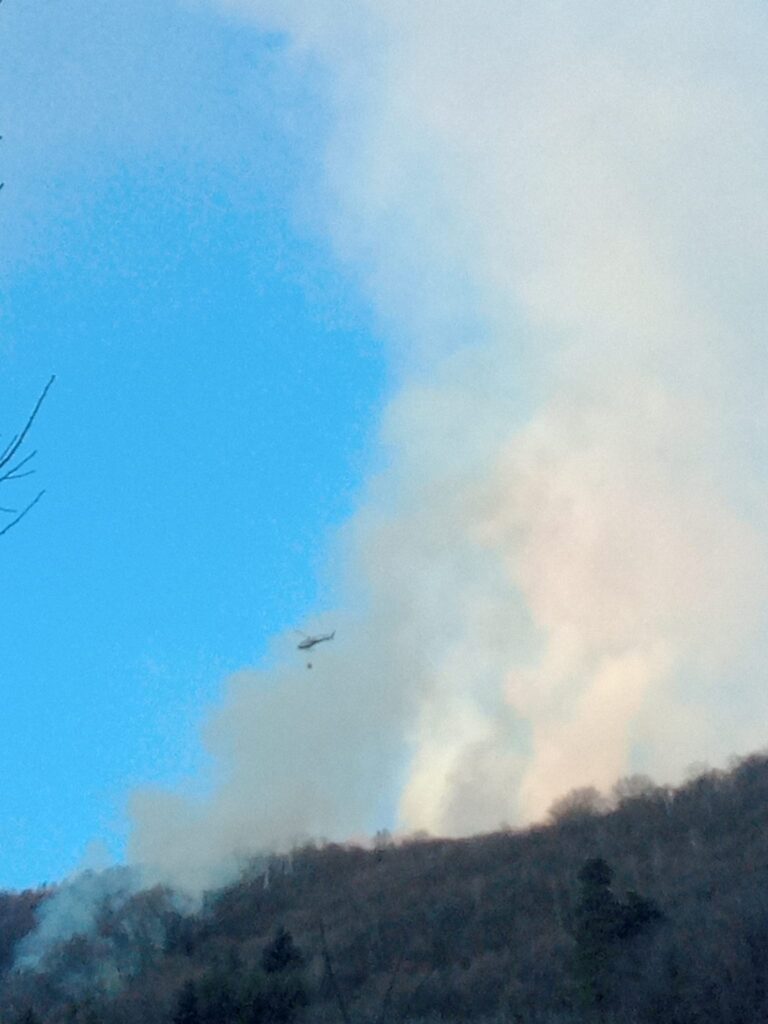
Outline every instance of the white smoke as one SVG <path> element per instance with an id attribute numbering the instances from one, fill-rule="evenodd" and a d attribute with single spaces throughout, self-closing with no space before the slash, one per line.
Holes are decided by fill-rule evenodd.
<path id="1" fill-rule="evenodd" d="M 114 913 L 124 907 L 138 887 L 139 881 L 134 870 L 125 867 L 96 870 L 84 870 L 75 873 L 43 900 L 38 911 L 36 928 L 17 945 L 15 966 L 19 969 L 34 970 L 40 968 L 52 948 L 78 936 L 92 937 L 97 933 L 100 915 L 106 910 Z"/>
<path id="2" fill-rule="evenodd" d="M 380 825 L 394 806 L 400 826 L 455 834 L 540 817 L 555 798 L 574 786 L 608 787 L 627 770 L 676 777 L 693 758 L 712 760 L 763 744 L 766 703 L 759 681 L 767 587 L 765 329 L 768 318 L 768 201 L 763 180 L 768 159 L 768 10 L 747 0 L 635 4 L 626 0 L 566 2 L 347 0 L 232 0 L 226 7 L 288 37 L 287 59 L 322 67 L 336 126 L 323 176 L 329 227 L 340 255 L 359 274 L 393 340 L 393 361 L 402 382 L 381 426 L 386 463 L 339 543 L 348 574 L 348 612 L 326 616 L 338 638 L 317 653 L 312 673 L 296 662 L 270 674 L 240 674 L 208 730 L 207 743 L 222 769 L 217 792 L 196 806 L 174 795 L 144 792 L 134 797 L 134 856 L 180 884 L 200 888 L 250 849 L 283 845 L 306 833 L 342 837 Z"/>

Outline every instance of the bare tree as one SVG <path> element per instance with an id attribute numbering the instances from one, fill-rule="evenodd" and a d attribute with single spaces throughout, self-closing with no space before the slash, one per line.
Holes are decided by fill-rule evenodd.
<path id="1" fill-rule="evenodd" d="M 34 469 L 29 468 L 29 464 L 36 454 L 36 449 L 24 455 L 21 450 L 46 396 L 55 379 L 53 374 L 45 386 L 21 431 L 12 437 L 0 455 L 0 484 L 7 484 L 28 477 L 34 473 Z M 34 498 L 21 508 L 15 508 L 0 506 L 0 514 L 14 517 L 10 520 L 0 527 L 0 536 L 6 533 L 22 519 L 38 502 L 46 491 L 40 490 Z"/>

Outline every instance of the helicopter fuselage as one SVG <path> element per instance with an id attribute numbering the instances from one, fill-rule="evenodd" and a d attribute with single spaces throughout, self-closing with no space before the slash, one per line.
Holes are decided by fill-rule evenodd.
<path id="1" fill-rule="evenodd" d="M 296 647 L 300 650 L 307 650 L 322 642 L 332 640 L 335 635 L 335 631 L 329 634 L 313 636 L 309 636 L 302 640 Z"/>

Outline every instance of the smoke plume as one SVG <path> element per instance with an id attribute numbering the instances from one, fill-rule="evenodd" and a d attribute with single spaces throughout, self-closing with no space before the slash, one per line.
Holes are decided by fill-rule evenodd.
<path id="1" fill-rule="evenodd" d="M 306 834 L 344 838 L 389 823 L 451 835 L 535 819 L 572 786 L 605 787 L 632 770 L 672 779 L 694 759 L 714 760 L 764 744 L 766 702 L 760 682 L 766 607 L 766 370 L 764 326 L 768 321 L 768 131 L 768 10 L 749 0 L 635 4 L 622 0 L 406 3 L 401 0 L 230 0 L 227 9 L 286 39 L 286 61 L 318 78 L 335 125 L 317 187 L 336 250 L 365 287 L 390 339 L 398 388 L 383 418 L 381 464 L 337 546 L 347 579 L 346 607 L 305 626 L 337 628 L 336 640 L 317 651 L 312 672 L 286 655 L 276 672 L 239 674 L 207 729 L 206 742 L 220 769 L 214 795 L 195 803 L 168 792 L 135 794 L 133 856 L 179 884 L 200 888 L 250 850 L 285 845 Z"/>

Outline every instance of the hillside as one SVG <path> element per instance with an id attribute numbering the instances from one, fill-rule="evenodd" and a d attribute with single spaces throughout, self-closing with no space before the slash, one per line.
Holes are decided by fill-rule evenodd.
<path id="1" fill-rule="evenodd" d="M 179 1024 L 278 1021 L 404 1022 L 459 1021 L 567 1024 L 580 1021 L 749 1024 L 768 1019 L 768 757 L 753 755 L 727 772 L 708 772 L 675 790 L 635 778 L 618 785 L 609 810 L 590 792 L 574 793 L 554 809 L 551 824 L 522 831 L 507 831 L 461 840 L 414 839 L 396 846 L 383 837 L 374 849 L 335 845 L 310 847 L 254 864 L 235 885 L 209 894 L 196 913 L 184 913 L 170 893 L 158 889 L 102 903 L 93 932 L 53 947 L 36 970 L 13 968 L 12 947 L 32 928 L 35 910 L 51 893 L 4 894 L 0 899 L 0 1020 L 124 1024 Z"/>

